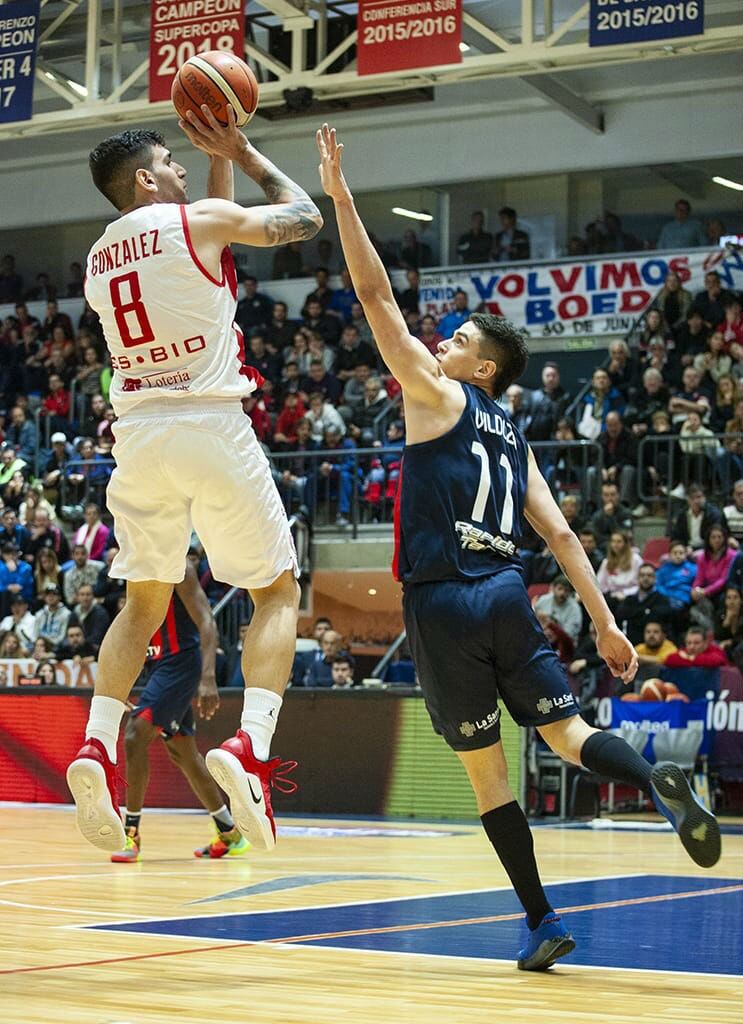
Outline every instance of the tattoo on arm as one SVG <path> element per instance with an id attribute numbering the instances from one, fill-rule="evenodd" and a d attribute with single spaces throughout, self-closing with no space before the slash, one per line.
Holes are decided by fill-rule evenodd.
<path id="1" fill-rule="evenodd" d="M 313 238 L 318 232 L 322 225 L 322 219 L 316 206 L 308 197 L 292 202 L 278 205 L 275 211 L 266 215 L 264 227 L 265 235 L 267 244 L 273 246 L 295 241 L 301 241 Z"/>
<path id="2" fill-rule="evenodd" d="M 311 201 L 304 190 L 276 168 L 272 166 L 264 170 L 257 182 L 264 192 L 269 203 L 273 204 L 290 202 L 294 199 L 304 199 Z"/>

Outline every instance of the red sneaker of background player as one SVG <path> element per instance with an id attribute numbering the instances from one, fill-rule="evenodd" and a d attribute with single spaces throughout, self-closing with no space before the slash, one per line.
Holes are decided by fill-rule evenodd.
<path id="1" fill-rule="evenodd" d="M 282 762 L 278 756 L 263 763 L 254 757 L 250 735 L 239 729 L 236 736 L 226 741 L 218 748 L 208 752 L 205 759 L 208 770 L 218 784 L 229 796 L 232 815 L 241 833 L 255 849 L 272 850 L 276 841 L 276 831 L 271 802 L 270 790 L 272 786 L 287 794 L 295 792 L 297 787 L 294 782 L 285 778 L 285 773 L 292 771 L 298 764 L 294 761 Z"/>
<path id="2" fill-rule="evenodd" d="M 116 766 L 110 759 L 103 744 L 94 738 L 85 741 L 67 770 L 67 781 L 77 808 L 77 826 L 83 837 L 93 845 L 109 852 L 119 851 L 125 846 L 126 836 L 118 805 Z"/>

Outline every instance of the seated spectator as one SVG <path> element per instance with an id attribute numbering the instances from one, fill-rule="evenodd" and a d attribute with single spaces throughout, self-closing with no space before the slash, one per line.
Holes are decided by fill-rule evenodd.
<path id="1" fill-rule="evenodd" d="M 708 329 L 712 329 L 725 319 L 725 303 L 731 295 L 722 289 L 719 274 L 715 271 L 707 271 L 704 276 L 704 289 L 696 294 L 693 301 L 692 309 L 697 312 Z"/>
<path id="2" fill-rule="evenodd" d="M 297 327 L 297 322 L 288 318 L 288 311 L 286 303 L 280 301 L 273 304 L 271 320 L 265 331 L 267 340 L 282 351 L 291 346 Z"/>
<path id="3" fill-rule="evenodd" d="M 0 548 L 7 543 L 13 543 L 24 555 L 28 546 L 30 539 L 30 533 L 26 526 L 19 524 L 16 512 L 11 508 L 6 507 L 2 511 L 0 518 Z"/>
<path id="4" fill-rule="evenodd" d="M 604 556 L 599 547 L 598 547 L 596 535 L 590 526 L 582 526 L 578 532 L 578 538 L 589 561 L 594 572 L 597 572 L 603 560 Z"/>
<path id="5" fill-rule="evenodd" d="M 93 498 L 100 496 L 103 501 L 104 492 L 111 475 L 112 467 L 95 449 L 95 444 L 92 438 L 83 438 L 78 443 L 77 459 L 73 459 L 67 468 L 66 479 L 69 485 L 69 495 L 76 499 L 84 495 L 89 495 Z"/>
<path id="6" fill-rule="evenodd" d="M 433 256 L 430 246 L 419 238 L 415 231 L 408 229 L 404 232 L 398 261 L 400 266 L 407 269 L 417 269 L 421 267 L 431 266 L 433 262 Z"/>
<path id="7" fill-rule="evenodd" d="M 360 340 L 357 328 L 349 324 L 343 328 L 336 356 L 335 371 L 337 378 L 345 384 L 353 375 L 357 365 L 362 364 L 373 366 L 377 364 L 373 348 Z"/>
<path id="8" fill-rule="evenodd" d="M 30 532 L 30 537 L 24 557 L 29 561 L 34 563 L 39 552 L 43 548 L 52 548 L 56 555 L 58 563 L 62 564 L 68 560 L 70 551 L 69 544 L 65 535 L 60 529 L 51 522 L 49 515 L 45 508 L 39 507 L 34 511 L 33 521 L 29 524 Z"/>
<path id="9" fill-rule="evenodd" d="M 81 264 L 77 261 L 72 261 L 69 267 L 69 277 L 65 292 L 66 298 L 82 298 L 84 294 L 84 276 Z"/>
<path id="10" fill-rule="evenodd" d="M 90 558 L 100 561 L 106 548 L 110 533 L 110 529 L 101 521 L 100 507 L 95 502 L 89 502 L 85 505 L 84 512 L 85 522 L 76 532 L 74 536 L 74 543 L 85 545 Z M 68 558 L 62 558 L 63 563 Z"/>
<path id="11" fill-rule="evenodd" d="M 690 484 L 686 495 L 687 503 L 687 509 L 679 513 L 672 526 L 671 533 L 672 540 L 679 540 L 685 544 L 689 553 L 700 550 L 705 545 L 709 531 L 713 525 L 721 523 L 722 515 L 719 509 L 712 503 L 707 503 L 706 496 L 703 489 L 698 484 Z"/>
<path id="12" fill-rule="evenodd" d="M 0 642 L 0 659 L 5 660 L 15 660 L 28 657 L 28 650 L 22 646 L 16 632 L 8 632 L 2 638 Z"/>
<path id="13" fill-rule="evenodd" d="M 658 239 L 657 248 L 663 250 L 684 250 L 689 248 L 704 247 L 707 243 L 706 236 L 702 225 L 698 220 L 691 218 L 691 205 L 686 199 L 680 198 L 675 205 L 675 219 L 665 224 L 662 229 Z"/>
<path id="14" fill-rule="evenodd" d="M 313 360 L 319 360 L 323 365 L 325 371 L 329 373 L 333 372 L 335 361 L 335 349 L 327 344 L 319 333 L 315 332 L 309 332 L 308 345 L 309 343 L 310 367 Z"/>
<path id="15" fill-rule="evenodd" d="M 656 666 L 664 663 L 668 656 L 677 652 L 678 648 L 667 637 L 663 623 L 650 620 L 645 623 L 642 642 L 635 644 L 635 648 L 640 666 Z"/>
<path id="16" fill-rule="evenodd" d="M 681 540 L 676 540 L 671 543 L 668 559 L 662 563 L 656 572 L 656 590 L 668 600 L 672 610 L 677 611 L 688 608 L 691 603 L 691 593 L 697 569 L 696 563 L 688 557 L 686 543 Z"/>
<path id="17" fill-rule="evenodd" d="M 666 384 L 677 388 L 681 382 L 681 371 L 674 352 L 669 349 L 669 343 L 665 342 L 658 338 L 653 338 L 646 351 L 641 352 L 637 364 L 637 375 L 640 379 L 647 369 L 654 369 L 660 372 Z"/>
<path id="18" fill-rule="evenodd" d="M 56 287 L 50 280 L 48 273 L 44 272 L 39 272 L 36 276 L 35 285 L 26 292 L 25 298 L 29 301 L 49 301 L 56 298 Z"/>
<path id="19" fill-rule="evenodd" d="M 313 359 L 310 365 L 308 376 L 300 382 L 301 392 L 311 400 L 311 396 L 318 393 L 322 395 L 325 401 L 335 406 L 340 399 L 343 391 L 343 385 L 333 373 L 327 372 L 320 359 Z"/>
<path id="20" fill-rule="evenodd" d="M 303 515 L 309 520 L 313 517 L 317 462 L 311 458 L 311 453 L 320 449 L 322 445 L 311 438 L 311 425 L 306 417 L 297 422 L 295 441 L 284 444 L 284 450 L 292 453 L 294 457 L 290 460 L 282 460 L 279 468 L 281 472 L 276 479 L 277 486 L 285 507 L 289 513 L 297 503 Z"/>
<path id="21" fill-rule="evenodd" d="M 314 659 L 308 664 L 304 685 L 310 687 L 325 687 L 330 688 L 333 684 L 332 666 L 334 659 L 342 653 L 343 645 L 342 638 L 339 633 L 331 629 L 326 629 L 323 633 L 320 643 L 322 655 L 321 659 Z"/>
<path id="22" fill-rule="evenodd" d="M 469 319 L 471 313 L 468 307 L 468 300 L 466 292 L 458 288 L 453 297 L 453 307 L 439 319 L 438 329 L 444 339 L 451 338 L 459 327 Z"/>
<path id="23" fill-rule="evenodd" d="M 587 472 L 590 494 L 599 497 L 599 483 L 615 483 L 619 486 L 620 502 L 631 508 L 637 503 L 637 446 L 632 433 L 624 425 L 621 415 L 617 412 L 609 412 L 606 417 L 605 428 L 599 438 L 603 465 L 600 471 L 597 467 L 589 466 Z M 633 510 L 633 515 L 644 515 L 647 511 L 644 506 L 638 505 Z"/>
<path id="24" fill-rule="evenodd" d="M 531 422 L 531 416 L 528 403 L 528 399 L 525 395 L 524 390 L 519 384 L 511 384 L 506 391 L 505 396 L 505 404 L 501 401 L 514 424 L 523 434 L 527 435 Z"/>
<path id="25" fill-rule="evenodd" d="M 248 349 L 245 359 L 245 365 L 254 367 L 264 378 L 272 380 L 279 380 L 281 365 L 281 358 L 270 353 L 267 348 L 265 337 L 261 334 L 256 333 L 251 336 L 248 343 Z"/>
<path id="26" fill-rule="evenodd" d="M 100 425 L 104 420 L 107 406 L 104 398 L 102 394 L 95 394 L 90 398 L 88 414 L 83 417 L 80 428 L 80 432 L 82 436 L 92 438 L 97 436 Z"/>
<path id="27" fill-rule="evenodd" d="M 639 570 L 642 560 L 637 550 L 633 548 L 630 534 L 618 531 L 611 533 L 606 557 L 600 566 L 597 577 L 600 588 L 610 606 L 615 609 L 620 601 L 637 593 Z"/>
<path id="28" fill-rule="evenodd" d="M 668 599 L 658 591 L 656 585 L 656 569 L 651 563 L 641 563 L 638 573 L 638 585 L 636 593 L 625 597 L 619 604 L 616 611 L 617 623 L 633 645 L 637 644 L 643 639 L 646 623 L 651 622 L 661 622 L 667 630 L 672 622 L 672 609 Z"/>
<path id="29" fill-rule="evenodd" d="M 528 441 L 538 441 L 549 440 L 553 437 L 558 421 L 562 418 L 570 400 L 570 396 L 560 384 L 560 371 L 557 363 L 551 361 L 544 363 L 541 374 L 542 387 L 531 392 L 529 404 L 532 417 L 528 435 Z"/>
<path id="30" fill-rule="evenodd" d="M 362 305 L 357 301 L 352 304 L 351 313 L 351 322 L 357 329 L 361 341 L 370 344 L 375 352 L 375 356 L 378 355 L 377 349 L 370 326 L 364 314 Z"/>
<path id="31" fill-rule="evenodd" d="M 315 621 L 312 628 L 312 638 L 315 642 L 315 646 L 311 649 L 296 652 L 292 670 L 291 681 L 293 685 L 303 685 L 308 668 L 313 662 L 322 660 L 323 656 L 321 641 L 325 632 L 333 629 L 331 620 L 325 616 L 320 616 Z"/>
<path id="32" fill-rule="evenodd" d="M 263 444 L 268 444 L 271 437 L 272 429 L 271 419 L 260 396 L 260 392 L 254 392 L 242 400 L 243 409 L 245 413 L 249 418 L 258 441 Z"/>
<path id="33" fill-rule="evenodd" d="M 15 257 L 11 254 L 5 254 L 0 263 L 0 303 L 18 302 L 21 298 L 23 293 L 23 278 L 17 273 L 15 263 Z"/>
<path id="34" fill-rule="evenodd" d="M 612 387 L 616 389 L 626 401 L 629 396 L 630 389 L 634 382 L 636 374 L 636 367 L 631 355 L 629 347 L 626 342 L 620 339 L 616 339 L 609 344 L 609 364 L 607 368 Z"/>
<path id="35" fill-rule="evenodd" d="M 335 428 L 342 438 L 346 433 L 346 426 L 340 414 L 336 408 L 325 400 L 320 391 L 310 393 L 309 408 L 306 413 L 306 418 L 310 425 L 312 440 L 318 443 L 322 442 L 328 429 Z"/>
<path id="36" fill-rule="evenodd" d="M 699 310 L 693 306 L 688 310 L 685 323 L 676 328 L 673 335 L 675 342 L 675 353 L 682 371 L 685 366 L 693 364 L 695 358 L 707 350 L 707 340 L 711 327 L 706 325 Z"/>
<path id="37" fill-rule="evenodd" d="M 716 464 L 719 447 L 719 443 L 710 429 L 702 425 L 701 416 L 696 412 L 689 412 L 682 425 L 679 437 L 679 446 L 684 457 L 683 474 L 686 479 L 693 478 L 705 485 L 711 485 L 713 477 L 713 469 Z"/>
<path id="38" fill-rule="evenodd" d="M 71 403 L 70 393 L 65 389 L 63 380 L 58 374 L 54 373 L 49 375 L 48 393 L 42 404 L 43 415 L 50 416 L 52 429 L 56 428 L 69 419 Z"/>
<path id="39" fill-rule="evenodd" d="M 306 276 L 306 271 L 302 254 L 301 243 L 294 241 L 275 251 L 272 270 L 272 276 L 273 280 L 300 278 Z"/>
<path id="40" fill-rule="evenodd" d="M 264 331 L 270 326 L 273 317 L 274 307 L 271 297 L 258 291 L 258 281 L 253 275 L 246 277 L 243 281 L 244 296 L 238 303 L 235 318 L 245 337 L 249 337 L 255 330 Z"/>
<path id="41" fill-rule="evenodd" d="M 562 496 L 559 502 L 560 508 L 567 523 L 571 530 L 577 535 L 581 530 L 584 520 L 581 515 L 579 498 L 573 494 L 567 494 Z"/>
<path id="42" fill-rule="evenodd" d="M 43 597 L 44 602 L 43 606 L 35 615 L 35 624 L 34 639 L 44 638 L 49 641 L 54 650 L 63 642 L 71 615 L 71 611 L 63 605 L 59 588 L 50 583 L 45 589 Z"/>
<path id="43" fill-rule="evenodd" d="M 277 401 L 283 408 L 283 402 L 288 394 L 295 394 L 301 397 L 301 385 L 302 381 L 300 377 L 298 364 L 295 360 L 291 359 L 283 367 L 281 379 L 277 386 L 276 395 Z"/>
<path id="44" fill-rule="evenodd" d="M 715 329 L 722 332 L 727 351 L 737 359 L 741 357 L 740 348 L 735 350 L 734 346 L 743 346 L 743 306 L 737 295 L 732 294 L 725 304 L 725 318 Z"/>
<path id="45" fill-rule="evenodd" d="M 679 275 L 674 271 L 669 271 L 666 276 L 663 287 L 653 302 L 654 307 L 660 310 L 671 332 L 685 321 L 687 313 L 693 301 L 691 293 L 684 289 Z"/>
<path id="46" fill-rule="evenodd" d="M 620 502 L 619 489 L 616 483 L 612 481 L 607 481 L 601 485 L 601 496 L 600 507 L 591 518 L 590 526 L 594 533 L 599 547 L 606 548 L 610 535 L 617 532 L 631 530 L 633 521 L 631 509 Z"/>
<path id="47" fill-rule="evenodd" d="M 347 689 L 351 688 L 355 685 L 353 675 L 353 660 L 351 656 L 347 654 L 339 654 L 334 657 L 331 665 L 332 681 L 332 689 Z"/>
<path id="48" fill-rule="evenodd" d="M 719 647 L 726 652 L 728 659 L 732 662 L 732 652 L 743 640 L 743 597 L 740 591 L 732 587 L 727 587 L 724 593 L 724 600 L 715 618 L 714 629 L 714 638 Z"/>
<path id="49" fill-rule="evenodd" d="M 544 615 L 558 624 L 575 644 L 578 640 L 582 628 L 583 618 L 581 608 L 574 594 L 574 589 L 565 575 L 558 575 L 551 583 L 549 592 L 540 596 L 535 603 L 534 608 L 537 615 Z"/>
<path id="50" fill-rule="evenodd" d="M 94 347 L 89 345 L 84 351 L 82 364 L 76 374 L 77 389 L 82 394 L 90 396 L 102 392 L 102 372 L 104 368 Z"/>
<path id="51" fill-rule="evenodd" d="M 309 350 L 309 333 L 304 327 L 295 330 L 290 348 L 285 349 L 283 355 L 285 366 L 291 361 L 296 362 L 300 375 L 304 376 L 308 373 L 311 360 L 312 357 Z"/>
<path id="52" fill-rule="evenodd" d="M 2 501 L 6 507 L 12 507 L 20 517 L 20 506 L 24 503 L 28 485 L 23 472 L 21 470 L 14 472 L 10 480 L 6 483 L 2 489 Z"/>
<path id="53" fill-rule="evenodd" d="M 557 655 L 560 662 L 566 668 L 573 662 L 575 651 L 575 644 L 561 626 L 544 613 L 536 613 L 540 625 L 548 642 Z"/>
<path id="54" fill-rule="evenodd" d="M 119 549 L 114 544 L 106 550 L 104 568 L 100 572 L 94 587 L 94 593 L 108 613 L 110 620 L 114 618 L 117 612 L 120 599 L 126 592 L 126 586 L 125 581 L 110 575 L 110 567 Z"/>
<path id="55" fill-rule="evenodd" d="M 377 419 L 385 409 L 388 403 L 388 396 L 378 377 L 370 376 L 366 382 L 365 387 L 363 404 L 357 408 L 352 422 L 348 429 L 348 434 L 362 447 L 369 447 L 377 438 L 374 430 Z"/>
<path id="56" fill-rule="evenodd" d="M 725 341 L 722 331 L 716 330 L 709 335 L 706 345 L 706 350 L 694 358 L 693 366 L 697 369 L 700 375 L 699 389 L 704 392 L 713 392 L 720 378 L 731 373 L 733 366 L 733 362 L 731 356 L 725 352 Z"/>
<path id="57" fill-rule="evenodd" d="M 60 499 L 60 490 L 62 478 L 65 473 L 72 449 L 68 444 L 66 436 L 62 431 L 52 434 L 51 438 L 52 452 L 44 467 L 42 478 L 43 485 L 47 494 L 57 503 Z"/>
<path id="58" fill-rule="evenodd" d="M 438 331 L 435 318 L 431 314 L 427 314 L 420 319 L 420 326 L 415 335 L 425 346 L 435 356 L 439 343 L 444 340 L 443 335 Z"/>
<path id="59" fill-rule="evenodd" d="M 460 236 L 457 245 L 457 252 L 462 263 L 466 264 L 485 263 L 490 261 L 493 248 L 493 238 L 492 234 L 484 230 L 484 215 L 482 211 L 474 211 L 471 216 L 471 223 L 470 230 Z M 452 332 L 446 335 L 446 337 L 450 337 Z"/>
<path id="60" fill-rule="evenodd" d="M 641 352 L 646 352 L 650 347 L 653 341 L 661 341 L 665 347 L 667 339 L 670 335 L 670 331 L 664 320 L 662 313 L 659 309 L 652 307 L 646 311 L 643 320 L 643 327 L 638 340 L 638 346 Z"/>
<path id="61" fill-rule="evenodd" d="M 669 668 L 685 668 L 689 667 L 704 668 L 720 668 L 728 662 L 724 651 L 714 643 L 708 641 L 705 629 L 698 626 L 691 626 L 686 632 L 684 646 L 666 657 L 664 664 Z"/>
<path id="62" fill-rule="evenodd" d="M 406 275 L 408 286 L 402 293 L 400 297 L 400 307 L 403 314 L 410 312 L 414 312 L 417 317 L 420 313 L 420 293 L 419 289 L 420 281 L 420 276 L 417 268 L 412 268 L 407 270 Z"/>
<path id="63" fill-rule="evenodd" d="M 306 295 L 301 311 L 303 317 L 307 315 L 307 307 L 310 302 L 314 300 L 320 304 L 323 313 L 327 311 L 334 293 L 329 286 L 329 272 L 327 267 L 323 266 L 319 266 L 315 268 L 314 274 L 316 283 L 314 289 Z"/>
<path id="64" fill-rule="evenodd" d="M 58 304 L 56 300 L 48 300 L 46 307 L 46 311 L 44 319 L 41 323 L 40 330 L 40 336 L 42 340 L 47 340 L 52 339 L 54 328 L 60 328 L 64 338 L 71 339 L 74 335 L 73 325 L 69 316 L 59 310 Z"/>
<path id="65" fill-rule="evenodd" d="M 44 602 L 44 597 L 47 587 L 52 586 L 57 587 L 62 592 L 63 576 L 56 553 L 53 548 L 43 547 L 38 552 L 35 560 L 33 573 L 34 577 L 35 610 L 41 607 Z"/>
<path id="66" fill-rule="evenodd" d="M 34 670 L 35 678 L 39 680 L 39 685 L 46 686 L 54 686 L 59 685 L 55 660 L 47 659 L 38 662 Z"/>
<path id="67" fill-rule="evenodd" d="M 87 549 L 84 544 L 75 544 L 72 549 L 72 566 L 63 573 L 63 584 L 62 589 L 65 602 L 68 606 L 72 606 L 76 599 L 79 588 L 85 584 L 95 587 L 105 563 L 99 560 L 93 560 L 89 558 Z"/>
<path id="68" fill-rule="evenodd" d="M 325 431 L 323 448 L 329 452 L 339 454 L 329 454 L 319 467 L 317 485 L 321 498 L 327 501 L 337 500 L 336 525 L 342 527 L 348 526 L 356 479 L 356 463 L 352 453 L 356 447 L 354 441 L 347 437 L 343 437 L 337 426 L 328 426 Z"/>
<path id="69" fill-rule="evenodd" d="M 597 440 L 599 436 L 606 428 L 606 416 L 613 411 L 623 412 L 625 403 L 617 389 L 613 388 L 607 371 L 601 367 L 593 371 L 591 388 L 585 397 L 577 426 L 578 432 L 581 436 L 589 440 Z"/>
<path id="70" fill-rule="evenodd" d="M 630 404 L 626 408 L 624 422 L 636 438 L 642 437 L 650 431 L 653 415 L 659 411 L 665 411 L 669 398 L 667 389 L 661 372 L 653 368 L 647 368 L 642 375 L 642 386 L 635 394 Z"/>
<path id="71" fill-rule="evenodd" d="M 57 648 L 57 656 L 59 660 L 70 660 L 75 664 L 90 663 L 96 661 L 97 650 L 86 638 L 82 627 L 75 621 L 73 615 L 67 629 L 65 641 Z"/>
<path id="72" fill-rule="evenodd" d="M 728 422 L 735 416 L 736 394 L 736 386 L 734 378 L 730 375 L 723 375 L 718 378 L 715 394 L 715 398 L 710 420 L 710 426 L 714 433 L 723 433 Z"/>
<path id="73" fill-rule="evenodd" d="M 93 648 L 97 652 L 110 624 L 110 617 L 103 606 L 95 602 L 93 587 L 88 584 L 83 584 L 79 589 L 77 595 L 77 601 L 68 625 L 81 625 L 86 640 Z"/>
<path id="74" fill-rule="evenodd" d="M 34 637 L 34 617 L 29 608 L 29 602 L 21 591 L 11 596 L 9 603 L 9 614 L 5 615 L 0 622 L 0 634 L 14 633 L 18 639 L 21 647 L 28 651 L 33 647 Z"/>
<path id="75" fill-rule="evenodd" d="M 273 438 L 274 444 L 280 450 L 285 450 L 285 446 L 293 444 L 297 438 L 297 424 L 305 417 L 305 408 L 303 402 L 297 393 L 290 392 L 285 396 L 282 410 L 277 419 Z"/>
<path id="76" fill-rule="evenodd" d="M 333 292 L 327 311 L 336 315 L 343 324 L 350 324 L 352 317 L 352 307 L 359 301 L 353 287 L 350 274 L 347 268 L 343 267 L 340 272 L 341 286 Z"/>
<path id="77" fill-rule="evenodd" d="M 11 601 L 19 594 L 30 604 L 33 599 L 33 573 L 30 565 L 20 557 L 20 553 L 16 545 L 12 542 L 5 542 L 1 549 L 0 572 L 0 609 L 3 615 L 9 613 Z"/>
<path id="78" fill-rule="evenodd" d="M 501 230 L 495 234 L 493 254 L 493 259 L 497 262 L 510 262 L 528 260 L 530 256 L 530 242 L 529 235 L 517 227 L 517 215 L 516 210 L 508 206 L 504 206 L 499 211 Z"/>
<path id="79" fill-rule="evenodd" d="M 703 621 L 712 629 L 717 599 L 725 587 L 732 564 L 736 556 L 736 551 L 728 545 L 728 534 L 725 525 L 715 522 L 707 533 L 703 549 L 697 559 L 697 569 L 691 592 L 692 603 L 696 608 L 696 621 Z"/>
<path id="80" fill-rule="evenodd" d="M 743 479 L 739 479 L 734 484 L 732 490 L 732 503 L 728 504 L 723 507 L 723 515 L 731 536 L 737 542 L 740 547 L 743 542 Z"/>
<path id="81" fill-rule="evenodd" d="M 355 368 L 353 374 L 347 381 L 344 388 L 341 405 L 339 411 L 346 421 L 350 423 L 362 408 L 364 404 L 366 383 L 372 374 L 370 365 L 359 363 Z"/>
<path id="82" fill-rule="evenodd" d="M 5 442 L 14 452 L 16 457 L 28 465 L 32 464 L 35 458 L 37 437 L 36 428 L 32 420 L 27 417 L 26 409 L 17 404 L 11 411 L 11 420 L 5 432 Z"/>
<path id="83" fill-rule="evenodd" d="M 694 412 L 698 413 L 703 422 L 707 419 L 711 410 L 710 396 L 701 390 L 701 373 L 693 366 L 687 366 L 683 371 L 681 388 L 673 392 L 669 403 L 668 410 L 672 418 L 672 423 L 675 428 L 679 429 L 689 413 Z"/>
<path id="84" fill-rule="evenodd" d="M 323 310 L 321 304 L 315 299 L 310 299 L 307 303 L 302 325 L 310 331 L 319 334 L 328 345 L 336 345 L 341 334 L 341 324 L 339 318 Z"/>

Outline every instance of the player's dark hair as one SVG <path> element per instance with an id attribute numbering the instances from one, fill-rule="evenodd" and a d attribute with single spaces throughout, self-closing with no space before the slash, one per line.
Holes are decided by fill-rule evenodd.
<path id="1" fill-rule="evenodd" d="M 159 131 L 139 129 L 124 131 L 106 139 L 91 151 L 89 158 L 89 164 L 93 181 L 100 192 L 119 210 L 124 209 L 134 201 L 134 174 L 139 167 L 152 168 L 153 150 L 156 145 L 164 146 L 164 139 Z"/>
<path id="2" fill-rule="evenodd" d="M 499 398 L 511 384 L 518 380 L 525 372 L 528 360 L 528 352 L 525 335 L 507 319 L 486 313 L 473 313 L 470 318 L 480 334 L 479 352 L 482 357 L 492 359 L 496 362 L 497 371 L 493 381 L 493 397 Z"/>

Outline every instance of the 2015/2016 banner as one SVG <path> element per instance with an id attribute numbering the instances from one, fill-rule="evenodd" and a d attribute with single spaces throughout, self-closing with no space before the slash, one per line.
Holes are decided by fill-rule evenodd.
<path id="1" fill-rule="evenodd" d="M 462 13 L 461 0 L 359 0 L 357 21 L 357 68 L 359 76 L 461 62 Z"/>
<path id="2" fill-rule="evenodd" d="M 244 54 L 245 24 L 243 0 L 153 0 L 151 7 L 149 97 L 151 102 L 169 99 L 173 81 L 178 70 L 194 54 L 215 50 L 230 51 L 242 58 Z"/>
<path id="3" fill-rule="evenodd" d="M 40 4 L 39 0 L 20 0 L 0 6 L 0 123 L 8 123 L 30 119 L 32 115 L 33 89 L 37 43 L 38 43 Z"/>
<path id="4" fill-rule="evenodd" d="M 590 0 L 589 43 L 591 47 L 622 44 L 703 34 L 704 30 L 704 0 Z"/>

